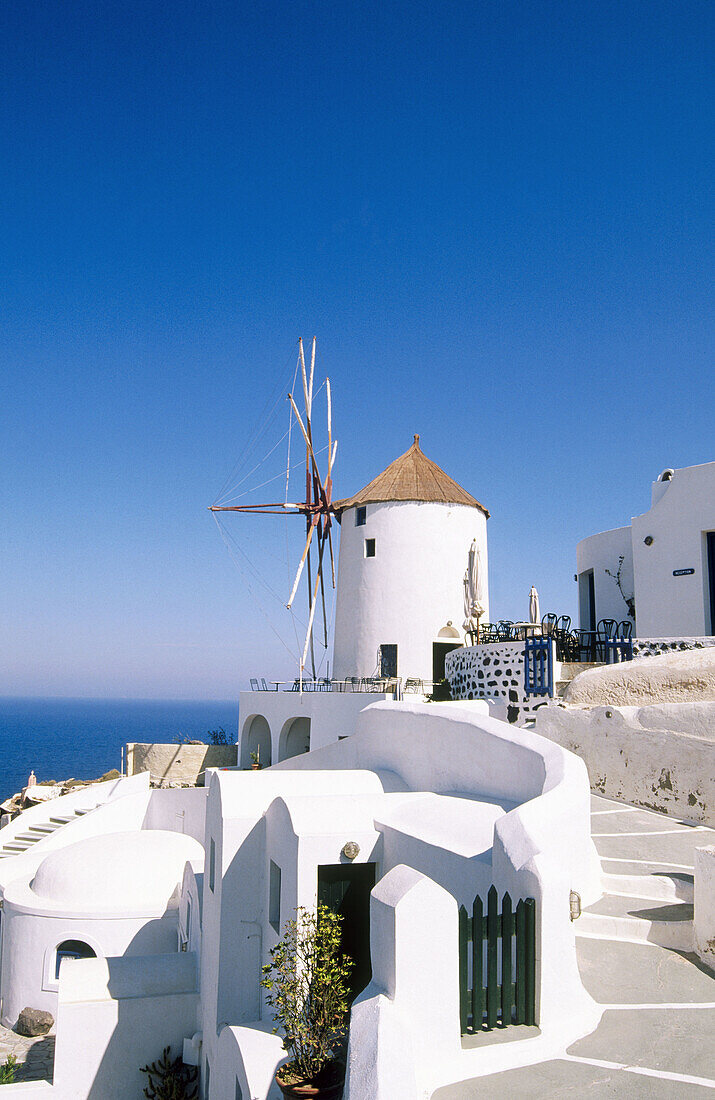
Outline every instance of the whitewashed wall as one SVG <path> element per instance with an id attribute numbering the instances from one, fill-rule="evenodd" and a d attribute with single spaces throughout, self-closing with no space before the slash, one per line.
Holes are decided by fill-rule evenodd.
<path id="1" fill-rule="evenodd" d="M 358 714 L 369 704 L 389 698 L 385 693 L 345 692 L 323 692 L 263 691 L 253 692 L 243 691 L 239 697 L 239 732 L 238 763 L 241 768 L 249 768 L 251 763 L 250 753 L 260 744 L 260 762 L 263 767 L 279 762 L 292 747 L 289 738 L 293 721 L 302 719 L 309 722 L 309 741 L 311 749 L 320 748 L 354 732 Z"/>
<path id="2" fill-rule="evenodd" d="M 594 629 L 602 618 L 611 618 L 617 621 L 632 621 L 629 617 L 628 608 L 614 578 L 605 571 L 617 574 L 620 555 L 624 557 L 621 578 L 622 587 L 627 596 L 634 596 L 633 554 L 630 525 L 593 535 L 579 542 L 577 546 L 577 572 L 579 579 L 579 625 L 584 629 Z M 594 624 L 589 624 L 586 573 L 592 570 L 594 579 L 595 619 Z"/>
<path id="3" fill-rule="evenodd" d="M 433 643 L 448 620 L 459 633 L 464 619 L 463 580 L 473 539 L 480 549 L 484 586 L 485 619 L 488 619 L 488 570 L 486 518 L 481 510 L 463 505 L 408 502 L 367 504 L 367 524 L 355 527 L 356 508 L 342 514 L 334 650 L 334 674 L 336 678 L 373 676 L 378 670 L 378 650 L 381 644 L 398 644 L 398 675 L 432 681 Z M 365 558 L 364 542 L 375 538 L 376 552 L 373 558 Z"/>
<path id="4" fill-rule="evenodd" d="M 643 637 L 673 635 L 694 636 L 714 634 L 715 630 L 710 615 L 705 531 L 715 531 L 715 461 L 707 464 L 675 470 L 670 482 L 656 482 L 654 486 L 656 499 L 650 510 L 632 520 L 633 555 L 636 590 L 636 607 L 638 634 Z M 695 574 L 673 577 L 673 570 L 693 568 Z M 652 545 L 646 546 L 643 539 L 650 535 L 653 539 Z"/>
<path id="5" fill-rule="evenodd" d="M 706 533 L 715 530 L 715 462 L 675 470 L 670 480 L 652 483 L 652 502 L 649 510 L 632 519 L 630 526 L 603 532 L 582 540 L 577 547 L 577 571 L 580 577 L 588 569 L 594 570 L 596 621 L 609 617 L 618 620 L 627 618 L 627 610 L 613 580 L 605 572 L 606 568 L 616 572 L 619 554 L 624 554 L 623 586 L 627 595 L 635 594 L 637 633 L 639 637 L 699 636 L 715 634 L 715 624 L 711 622 Z M 585 626 L 584 586 L 580 583 L 580 625 Z M 693 569 L 693 574 L 674 576 L 674 570 Z"/>
<path id="6" fill-rule="evenodd" d="M 536 732 L 580 756 L 586 765 L 592 790 L 605 796 L 711 826 L 715 825 L 715 741 L 711 738 L 715 724 L 715 703 L 681 703 L 646 706 L 596 706 L 589 708 L 553 705 L 539 711 L 536 722 Z"/>

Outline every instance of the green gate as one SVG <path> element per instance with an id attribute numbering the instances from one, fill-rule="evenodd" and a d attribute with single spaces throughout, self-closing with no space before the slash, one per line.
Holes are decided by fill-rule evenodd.
<path id="1" fill-rule="evenodd" d="M 500 914 L 496 887 L 492 885 L 488 893 L 486 915 L 481 897 L 475 897 L 470 918 L 464 905 L 459 908 L 460 1017 L 462 1034 L 475 1034 L 499 1025 L 522 1024 L 533 1026 L 535 1022 L 535 900 L 531 898 L 519 901 L 514 912 L 509 892 L 504 894 Z"/>

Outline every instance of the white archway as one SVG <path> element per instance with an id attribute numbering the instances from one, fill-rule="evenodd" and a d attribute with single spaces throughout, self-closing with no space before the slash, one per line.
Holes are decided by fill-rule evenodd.
<path id="1" fill-rule="evenodd" d="M 281 732 L 279 743 L 279 762 L 302 754 L 310 750 L 310 717 L 300 716 L 286 722 Z"/>
<path id="2" fill-rule="evenodd" d="M 271 732 L 267 719 L 262 715 L 251 715 L 244 724 L 241 737 L 241 751 L 240 760 L 242 768 L 249 768 L 252 763 L 252 753 L 257 753 L 261 768 L 270 766 L 272 762 L 271 739 Z"/>

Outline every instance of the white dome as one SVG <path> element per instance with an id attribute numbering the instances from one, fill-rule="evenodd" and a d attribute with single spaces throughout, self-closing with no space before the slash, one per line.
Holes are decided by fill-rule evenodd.
<path id="1" fill-rule="evenodd" d="M 62 908 L 72 907 L 84 910 L 123 911 L 165 910 L 181 883 L 186 862 L 203 858 L 203 847 L 191 837 L 170 831 L 144 830 L 88 837 L 48 855 L 38 867 L 31 888 L 35 895 Z"/>

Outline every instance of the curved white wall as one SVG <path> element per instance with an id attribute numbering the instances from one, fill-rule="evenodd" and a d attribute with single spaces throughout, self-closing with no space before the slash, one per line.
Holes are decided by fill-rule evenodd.
<path id="1" fill-rule="evenodd" d="M 398 676 L 432 680 L 432 645 L 448 620 L 460 631 L 464 619 L 463 580 L 473 539 L 480 549 L 485 611 L 484 618 L 488 619 L 488 574 L 486 516 L 477 508 L 454 504 L 393 502 L 367 505 L 366 525 L 355 526 L 356 508 L 347 509 L 342 517 L 334 649 L 334 677 L 371 676 L 378 672 L 378 649 L 381 644 L 398 644 Z M 375 539 L 375 557 L 365 557 L 365 539 Z"/>
<path id="2" fill-rule="evenodd" d="M 627 596 L 634 596 L 633 554 L 631 540 L 631 527 L 627 526 L 599 533 L 582 540 L 577 545 L 577 571 L 579 578 L 579 623 L 582 629 L 594 629 L 601 619 L 610 618 L 620 622 L 629 620 L 628 608 L 614 578 L 606 572 L 607 568 L 613 574 L 617 573 L 621 554 L 624 558 L 621 574 L 621 584 Z M 589 625 L 586 574 L 593 570 L 595 606 L 595 621 Z"/>

